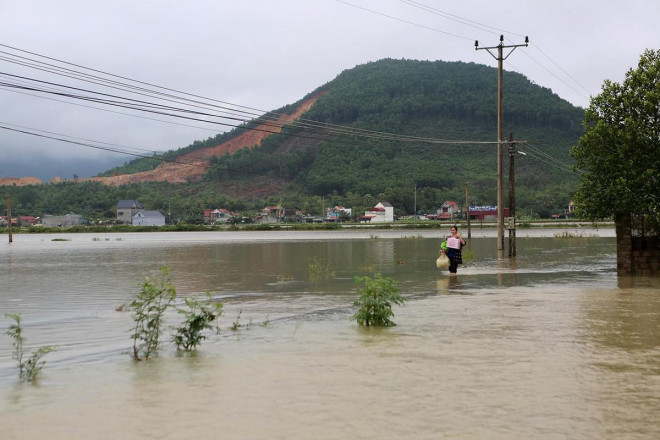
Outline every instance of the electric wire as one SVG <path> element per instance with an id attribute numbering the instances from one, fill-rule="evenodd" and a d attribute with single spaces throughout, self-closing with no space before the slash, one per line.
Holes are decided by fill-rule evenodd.
<path id="1" fill-rule="evenodd" d="M 559 166 L 553 163 L 548 161 L 541 157 L 531 154 L 527 154 L 546 165 L 553 167 L 561 171 L 572 174 L 576 174 L 574 170 Z"/>
<path id="2" fill-rule="evenodd" d="M 151 118 L 146 116 L 116 111 L 109 109 L 103 108 L 72 102 L 57 99 L 33 94 L 17 90 L 9 89 L 1 89 L 3 91 L 27 96 L 39 99 L 47 100 L 74 106 L 91 109 L 93 110 L 116 114 L 129 117 L 142 119 L 173 125 L 209 131 L 215 133 L 219 132 L 215 129 L 199 125 L 193 125 L 161 119 Z M 151 149 L 146 151 L 152 151 Z"/>
<path id="3" fill-rule="evenodd" d="M 54 95 L 64 97 L 113 106 L 161 115 L 201 122 L 227 127 L 264 132 L 270 134 L 276 134 L 294 136 L 294 135 L 265 129 L 257 127 L 250 127 L 204 119 L 183 114 L 179 114 L 166 111 L 164 107 L 160 107 L 156 104 L 151 104 L 142 106 L 135 103 L 128 102 L 124 102 L 120 100 L 105 99 L 97 98 L 92 96 L 78 95 L 70 93 L 49 91 L 32 87 L 17 85 L 0 81 L 0 87 L 11 87 L 23 90 L 37 91 Z M 324 140 L 323 138 L 303 135 L 295 135 L 295 137 L 315 140 L 320 141 Z M 181 109 L 183 113 L 191 114 L 193 111 Z M 199 112 L 194 112 L 199 115 L 205 115 Z M 207 113 L 206 115 L 213 116 Z"/>
<path id="4" fill-rule="evenodd" d="M 0 44 L 0 47 L 3 47 L 41 57 L 68 65 L 74 66 L 114 77 L 123 79 L 169 91 L 206 100 L 254 110 L 263 113 L 260 117 L 258 113 L 252 113 L 251 116 L 258 116 L 260 120 L 276 120 L 283 116 L 289 116 L 274 112 L 269 112 L 213 99 L 203 97 L 139 81 L 71 63 L 9 46 Z M 288 123 L 290 126 L 311 128 L 323 128 L 327 130 L 332 130 L 341 131 L 347 134 L 359 135 L 366 134 L 378 134 L 384 138 L 393 139 L 402 139 L 402 136 L 390 133 L 374 131 L 315 121 L 303 118 L 299 118 Z M 145 88 L 128 85 L 112 80 L 111 83 L 115 85 L 119 84 L 124 85 L 133 89 L 154 93 L 158 96 L 164 96 L 178 98 L 178 96 L 160 92 L 155 92 Z M 17 57 L 35 63 L 52 67 L 52 64 L 35 60 L 22 56 Z M 59 74 L 58 71 L 63 70 L 69 72 L 73 72 L 77 75 L 80 73 L 71 69 L 55 66 L 57 71 L 50 70 L 51 73 Z M 104 81 L 108 81 L 107 79 L 93 75 L 83 74 L 85 78 L 76 78 L 82 80 L 91 77 L 97 80 Z M 417 141 L 424 138 L 412 136 L 405 136 L 405 138 Z M 446 143 L 457 143 L 452 140 L 445 139 L 441 140 Z M 252 119 L 246 119 L 242 121 L 249 124 Z M 194 102 L 200 102 L 186 98 L 185 101 Z M 220 105 L 220 108 L 226 109 L 228 108 Z M 0 52 L 7 54 L 7 52 Z"/>
<path id="5" fill-rule="evenodd" d="M 321 128 L 335 132 L 350 135 L 355 135 L 359 136 L 368 135 L 379 137 L 383 139 L 418 141 L 426 139 L 432 142 L 440 139 L 434 138 L 424 138 L 415 136 L 401 135 L 338 125 L 309 120 L 304 118 L 299 118 L 293 121 L 287 121 L 287 125 L 295 127 L 312 128 Z M 286 124 L 284 124 L 275 119 L 289 116 L 273 112 L 266 112 L 261 116 L 256 113 L 252 113 L 251 116 L 258 116 L 259 122 L 274 126 L 281 127 Z M 84 80 L 87 78 L 92 77 L 98 81 L 93 81 L 96 85 L 99 81 L 107 81 L 103 78 L 86 74 L 81 78 L 77 77 L 78 73 L 69 69 L 63 69 L 67 72 L 74 72 L 74 76 L 67 74 L 63 76 Z M 27 59 L 33 62 L 27 65 L 31 66 L 36 62 L 39 66 L 44 65 L 53 66 L 52 64 L 30 59 L 26 57 L 20 56 L 21 59 Z M 248 124 L 257 122 L 252 119 L 247 119 L 226 117 Z M 176 95 L 165 94 L 161 92 L 155 92 L 158 97 L 166 96 L 179 99 Z M 125 85 L 112 80 L 113 88 L 118 88 L 124 91 L 124 87 L 116 87 L 116 85 Z M 60 74 L 59 67 L 56 66 L 58 70 L 42 69 L 51 73 Z M 138 88 L 141 91 L 149 92 L 139 94 L 148 96 L 152 91 L 148 89 Z M 464 143 L 446 139 L 440 140 L 444 143 Z M 134 90 L 135 86 L 130 86 L 129 92 Z M 186 99 L 187 102 L 200 102 Z M 64 61 L 57 60 L 66 64 L 72 64 Z M 12 62 L 11 58 L 5 61 Z M 274 124 L 267 121 L 275 121 Z M 226 109 L 226 107 L 221 106 L 220 108 Z M 53 60 L 53 58 L 47 57 L 46 58 Z M 159 85 L 154 87 L 162 88 Z M 207 106 L 202 108 L 210 109 Z M 21 49 L 12 48 L 19 51 Z M 131 80 L 141 83 L 141 81 Z M 467 141 L 472 143 L 477 141 Z M 0 51 L 0 53 L 9 53 Z M 176 91 L 176 93 L 185 93 Z M 190 95 L 196 97 L 199 95 Z M 0 46 L 8 46 L 0 44 Z M 43 55 L 33 54 L 37 56 Z M 34 54 L 32 52 L 27 53 Z M 114 76 L 113 74 L 107 74 Z"/>
<path id="6" fill-rule="evenodd" d="M 503 33 L 524 37 L 524 35 L 517 34 L 513 32 L 508 31 L 497 28 L 481 23 L 446 12 L 413 0 L 398 0 L 401 2 L 420 9 L 462 24 L 468 26 L 487 32 L 497 35 Z"/>
<path id="7" fill-rule="evenodd" d="M 523 152 L 528 156 L 544 164 L 555 168 L 568 173 L 575 174 L 575 170 L 572 169 L 571 165 L 564 163 L 553 157 L 548 155 L 540 150 L 536 149 L 528 144 Z"/>
<path id="8" fill-rule="evenodd" d="M 399 1 L 454 21 L 483 31 L 495 34 L 499 33 L 503 34 L 514 35 L 521 37 L 527 37 L 520 34 L 493 27 L 437 9 L 413 0 L 399 0 Z M 569 78 L 576 84 L 589 94 L 585 95 L 561 78 L 540 62 L 526 52 L 524 52 L 526 56 L 536 63 L 558 80 L 582 97 L 589 99 L 590 92 L 578 81 L 548 55 L 536 44 L 530 42 L 530 44 Z M 520 72 L 520 70 L 516 69 L 515 70 Z"/>
<path id="9" fill-rule="evenodd" d="M 63 69 L 57 66 L 37 61 L 33 63 L 18 62 L 10 58 L 0 56 L 0 60 L 46 72 L 90 83 L 107 87 L 118 90 L 127 91 L 142 96 L 157 97 L 166 101 L 179 103 L 187 101 L 192 104 L 196 101 L 186 100 L 170 95 L 134 86 L 79 72 L 74 71 L 70 69 Z M 215 106 L 213 107 L 223 109 L 223 112 L 234 116 L 243 115 L 248 115 L 252 118 L 259 116 L 259 113 L 240 111 L 227 107 Z M 191 104 L 195 107 L 208 109 L 211 107 Z M 168 97 L 177 98 L 179 99 L 168 99 Z"/>
<path id="10" fill-rule="evenodd" d="M 104 145 L 109 148 L 113 147 L 117 149 L 116 152 L 119 152 L 132 155 L 132 151 L 149 152 L 147 153 L 157 154 L 157 152 L 151 149 L 140 148 L 136 147 L 130 147 L 112 143 L 78 137 L 61 133 L 38 129 L 16 124 L 9 123 L 5 121 L 0 121 L 0 125 L 13 127 L 20 130 L 43 133 L 49 135 L 58 136 L 91 143 Z M 158 158 L 155 156 L 148 156 L 151 158 Z M 8 128 L 6 129 L 10 130 L 12 129 Z"/>
<path id="11" fill-rule="evenodd" d="M 201 167 L 206 168 L 210 168 L 210 164 L 206 162 L 190 163 L 159 157 L 158 158 L 140 153 L 132 152 L 118 148 L 111 147 L 109 143 L 105 146 L 73 139 L 66 139 L 50 135 L 37 133 L 23 129 L 9 127 L 0 122 L 0 129 L 2 129 L 10 131 L 47 139 L 54 140 L 67 143 L 110 152 L 126 154 L 137 157 L 175 163 L 183 165 Z M 10 126 L 14 124 L 6 124 Z"/>
<path id="12" fill-rule="evenodd" d="M 248 120 L 205 112 L 177 107 L 105 93 L 30 78 L 11 74 L 0 71 L 0 75 L 25 80 L 33 81 L 39 84 L 45 84 L 49 87 L 55 85 L 63 89 L 70 89 L 78 92 L 87 93 L 87 95 L 66 92 L 55 89 L 24 85 L 20 83 L 14 83 L 7 81 L 0 81 L 0 87 L 4 87 L 43 93 L 64 97 L 120 107 L 134 110 L 187 119 L 230 127 L 260 131 L 272 134 L 280 134 L 316 140 L 324 140 L 315 136 L 293 133 L 282 133 L 278 131 L 286 125 L 284 123 L 276 124 L 258 119 Z M 410 142 L 424 142 L 438 144 L 490 144 L 497 143 L 497 141 L 463 140 L 450 140 L 418 137 L 381 132 L 364 133 L 354 132 L 350 129 L 340 130 L 320 126 L 330 132 L 337 134 L 342 134 L 364 138 L 381 139 Z M 191 115 L 235 121 L 248 125 L 240 125 L 212 120 L 203 119 L 184 115 Z M 276 128 L 276 131 L 264 129 L 253 125 L 263 125 Z M 175 112 L 184 113 L 182 115 Z"/>
<path id="13" fill-rule="evenodd" d="M 536 59 L 527 53 L 528 52 L 523 51 L 523 54 L 526 56 L 540 67 L 545 70 L 551 75 L 561 82 L 576 93 L 584 98 L 589 99 L 589 96 L 584 94 L 583 92 L 577 89 L 556 74 Z M 577 84 L 584 88 L 581 84 L 574 80 Z M 534 47 L 538 49 L 538 46 L 534 46 Z M 571 78 L 570 75 L 566 74 Z M 519 71 L 518 69 L 515 70 Z"/>
<path id="14" fill-rule="evenodd" d="M 572 76 L 556 62 L 539 47 L 538 44 L 532 43 L 535 48 L 566 75 L 578 85 L 587 93 L 591 96 L 591 92 Z"/>
<path id="15" fill-rule="evenodd" d="M 380 12 L 367 8 L 342 0 L 335 0 L 338 2 L 359 9 L 378 15 L 397 21 L 405 23 L 410 25 L 440 33 L 469 41 L 474 41 L 471 38 L 449 32 L 416 23 L 403 19 L 387 14 Z"/>
<path id="16" fill-rule="evenodd" d="M 526 147 L 528 152 L 530 151 L 536 154 L 545 158 L 549 161 L 554 163 L 558 166 L 563 167 L 567 169 L 571 169 L 571 165 L 566 163 L 555 157 L 545 152 L 531 144 L 528 144 Z"/>
<path id="17" fill-rule="evenodd" d="M 180 156 L 173 159 L 170 159 L 161 155 L 157 155 L 151 150 L 142 149 L 133 147 L 128 147 L 110 143 L 71 136 L 65 134 L 52 132 L 18 125 L 0 121 L 0 129 L 40 138 L 58 141 L 84 147 L 118 153 L 149 160 L 201 168 L 207 170 L 217 167 L 205 160 L 188 160 Z M 261 171 L 252 171 L 245 169 L 241 169 L 226 167 L 221 167 L 217 170 L 246 175 L 260 175 Z M 152 155 L 148 155 L 130 150 L 134 150 L 152 153 Z M 273 177 L 282 178 L 286 176 L 278 174 Z M 425 146 L 421 146 L 417 150 L 423 150 Z M 431 147 L 427 145 L 426 148 Z"/>
<path id="18" fill-rule="evenodd" d="M 145 82 L 114 74 L 73 63 L 28 51 L 0 43 L 0 47 L 4 47 L 15 51 L 28 54 L 63 64 L 108 76 L 112 78 L 116 78 L 133 82 L 145 86 L 154 87 L 169 92 L 176 93 L 203 99 L 208 99 L 200 96 L 175 90 L 170 88 L 159 86 Z M 252 112 L 262 113 L 265 111 L 254 108 L 213 99 L 209 99 L 211 101 L 236 107 L 236 110 L 241 109 L 249 110 Z M 94 75 L 86 74 L 67 68 L 55 66 L 57 69 L 74 72 L 78 74 L 108 81 L 114 81 Z M 29 59 L 20 55 L 9 54 L 16 57 L 30 60 L 43 65 L 54 66 L 54 65 L 36 60 Z M 138 86 L 130 86 L 134 88 L 138 88 Z"/>
<path id="19" fill-rule="evenodd" d="M 157 161 L 192 167 L 202 168 L 205 170 L 211 169 L 213 165 L 206 161 L 187 161 L 180 158 L 171 159 L 160 156 L 152 156 L 125 150 L 126 147 L 120 148 L 116 148 L 112 147 L 113 144 L 102 143 L 103 145 L 96 145 L 99 141 L 84 140 L 71 140 L 76 138 L 70 136 L 51 132 L 52 135 L 38 133 L 50 133 L 42 130 L 26 128 L 24 129 L 12 128 L 5 125 L 15 125 L 0 122 L 0 128 L 9 131 L 37 137 L 76 145 L 111 152 L 125 154 L 136 157 Z M 227 167 L 223 167 L 219 170 L 248 175 L 256 174 L 253 172 Z M 69 137 L 69 139 L 65 139 L 57 136 Z"/>
<path id="20" fill-rule="evenodd" d="M 523 37 L 523 35 L 494 27 L 450 13 L 438 9 L 414 0 L 399 0 L 400 2 L 416 8 L 482 31 L 494 34 L 501 33 Z M 580 87 L 588 93 L 588 96 L 578 90 L 555 73 L 542 63 L 525 51 L 525 55 L 537 64 L 551 75 L 576 93 L 584 98 L 589 99 L 590 92 L 579 82 L 555 61 L 551 58 L 536 45 L 532 46 L 537 50 L 553 64 L 563 73 Z M 418 27 L 434 30 L 448 35 L 467 40 L 474 41 L 478 39 L 471 38 L 448 32 L 442 31 L 422 25 L 377 11 L 362 7 L 348 2 L 344 0 L 335 0 L 338 2 L 382 16 L 409 24 Z M 523 73 L 519 70 L 512 66 L 514 70 Z"/>
<path id="21" fill-rule="evenodd" d="M 559 165 L 570 167 L 570 165 L 569 165 L 557 158 L 549 154 L 530 144 L 526 147 L 528 151 L 533 151 L 533 152 L 542 156 L 553 162 L 557 163 Z"/>

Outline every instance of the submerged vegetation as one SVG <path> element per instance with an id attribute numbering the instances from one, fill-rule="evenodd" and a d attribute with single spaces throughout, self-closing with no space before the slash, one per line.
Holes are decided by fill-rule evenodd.
<path id="1" fill-rule="evenodd" d="M 129 308 L 133 313 L 133 320 L 135 324 L 132 335 L 133 343 L 132 356 L 134 360 L 141 360 L 156 356 L 159 349 L 164 317 L 167 310 L 175 301 L 177 293 L 175 287 L 169 279 L 169 269 L 165 267 L 160 267 L 161 276 L 157 278 L 146 278 L 142 284 L 140 290 L 130 304 Z M 183 300 L 186 307 L 175 306 L 177 313 L 183 315 L 185 319 L 179 326 L 174 328 L 172 341 L 178 350 L 193 351 L 207 337 L 202 333 L 207 330 L 219 330 L 218 325 L 211 325 L 221 316 L 223 309 L 223 303 L 213 300 L 211 293 L 207 291 L 204 298 L 188 297 Z"/>
<path id="2" fill-rule="evenodd" d="M 13 320 L 15 324 L 11 324 L 6 334 L 13 339 L 12 343 L 14 350 L 12 357 L 18 362 L 19 380 L 27 382 L 35 382 L 39 373 L 44 366 L 46 361 L 42 359 L 45 355 L 54 350 L 54 348 L 49 346 L 43 346 L 34 351 L 26 361 L 23 360 L 25 356 L 24 342 L 25 340 L 22 334 L 23 330 L 21 324 L 21 316 L 19 312 L 16 314 L 5 314 L 5 316 Z"/>
<path id="3" fill-rule="evenodd" d="M 221 302 L 214 301 L 209 291 L 206 291 L 204 299 L 189 297 L 183 299 L 187 308 L 177 307 L 177 312 L 183 315 L 185 319 L 176 329 L 173 337 L 173 341 L 177 348 L 187 351 L 195 350 L 202 340 L 207 338 L 202 332 L 206 330 L 214 330 L 219 331 L 218 325 L 211 324 L 218 319 L 222 313 L 223 305 Z"/>
<path id="4" fill-rule="evenodd" d="M 328 280 L 335 275 L 334 271 L 330 268 L 329 264 L 323 261 L 317 257 L 314 257 L 308 260 L 306 270 L 309 281 L 313 283 L 329 281 Z"/>
<path id="5" fill-rule="evenodd" d="M 566 239 L 581 238 L 597 238 L 599 234 L 590 234 L 579 232 L 563 231 L 561 232 L 553 234 L 554 238 Z"/>
<path id="6" fill-rule="evenodd" d="M 394 315 L 392 308 L 392 304 L 403 305 L 405 301 L 403 297 L 399 294 L 399 283 L 395 280 L 389 277 L 383 277 L 380 273 L 376 273 L 373 278 L 367 276 L 361 277 L 354 277 L 354 283 L 364 283 L 364 286 L 358 289 L 359 298 L 353 303 L 359 310 L 350 318 L 357 322 L 360 326 L 376 326 L 387 327 L 396 325 L 391 319 Z"/>
<path id="7" fill-rule="evenodd" d="M 142 284 L 141 288 L 129 306 L 133 314 L 133 320 L 135 324 L 132 335 L 133 343 L 132 356 L 134 360 L 143 360 L 157 355 L 159 347 L 164 313 L 176 297 L 176 291 L 174 286 L 168 279 L 169 272 L 168 268 L 164 267 L 161 268 L 162 278 L 146 278 Z"/>

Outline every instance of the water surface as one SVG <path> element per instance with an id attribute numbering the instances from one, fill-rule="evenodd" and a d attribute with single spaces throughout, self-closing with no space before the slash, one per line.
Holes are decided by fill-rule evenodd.
<path id="1" fill-rule="evenodd" d="M 576 231 L 583 238 L 553 239 L 554 230 L 518 230 L 518 258 L 498 258 L 492 230 L 473 230 L 472 255 L 454 279 L 434 267 L 441 231 L 363 231 L 14 235 L 14 243 L 0 245 L 0 328 L 6 329 L 10 322 L 3 314 L 21 312 L 29 351 L 41 345 L 55 345 L 37 385 L 19 385 L 9 337 L 0 336 L 0 424 L 4 439 L 136 438 L 183 439 L 198 437 L 249 439 L 317 438 L 460 439 L 506 438 L 635 439 L 660 437 L 660 283 L 656 278 L 616 278 L 616 250 L 612 230 Z M 131 314 L 115 310 L 130 299 L 145 275 L 158 275 L 158 266 L 168 266 L 180 297 L 209 291 L 226 305 L 219 334 L 211 334 L 194 355 L 182 355 L 166 344 L 159 358 L 134 364 L 129 357 Z M 400 281 L 407 305 L 394 308 L 396 328 L 363 330 L 350 320 L 356 293 L 353 275 L 369 275 L 376 271 Z M 307 269 L 311 260 L 324 263 L 333 274 L 328 281 L 310 282 Z M 180 318 L 170 313 L 168 323 L 174 326 Z"/>

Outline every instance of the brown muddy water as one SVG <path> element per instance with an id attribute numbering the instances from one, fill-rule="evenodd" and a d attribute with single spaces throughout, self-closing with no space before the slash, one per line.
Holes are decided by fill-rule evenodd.
<path id="1" fill-rule="evenodd" d="M 514 261 L 496 256 L 494 231 L 475 230 L 471 245 L 472 256 L 452 279 L 434 265 L 442 231 L 363 231 L 14 235 L 14 244 L 0 243 L 0 439 L 170 439 L 211 438 L 244 439 L 440 439 L 660 439 L 660 280 L 649 278 L 617 278 L 614 231 L 569 230 L 580 238 L 554 238 L 555 230 L 518 230 L 518 256 Z M 180 298 L 209 291 L 225 304 L 219 334 L 210 333 L 194 355 L 179 354 L 167 340 L 158 358 L 136 364 L 130 358 L 132 315 L 115 309 L 130 299 L 144 275 L 155 275 L 163 265 L 169 266 Z M 356 292 L 353 275 L 368 275 L 376 271 L 400 281 L 406 305 L 394 308 L 396 327 L 384 329 L 360 329 L 351 319 Z M 10 338 L 4 334 L 11 322 L 4 314 L 21 312 L 27 351 L 46 345 L 55 346 L 36 384 L 19 384 Z M 313 258 L 334 272 L 328 281 L 310 282 L 306 269 Z M 180 316 L 168 314 L 167 326 L 177 324 Z"/>

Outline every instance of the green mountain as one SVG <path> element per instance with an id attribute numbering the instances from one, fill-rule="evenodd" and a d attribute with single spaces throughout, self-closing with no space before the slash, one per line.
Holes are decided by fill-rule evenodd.
<path id="1" fill-rule="evenodd" d="M 496 204 L 496 145 L 478 142 L 495 140 L 497 136 L 497 69 L 471 63 L 385 59 L 349 69 L 308 96 L 325 93 L 304 116 L 305 121 L 339 125 L 367 131 L 370 135 L 341 134 L 325 125 L 315 128 L 295 126 L 288 129 L 285 136 L 270 136 L 257 148 L 247 149 L 219 158 L 206 177 L 208 181 L 222 182 L 237 179 L 250 179 L 251 173 L 286 179 L 289 192 L 321 196 L 345 196 L 345 205 L 356 204 L 367 194 L 385 200 L 411 214 L 414 208 L 414 187 L 419 188 L 417 206 L 432 211 L 446 200 L 462 200 L 466 183 L 470 188 L 472 202 L 478 204 Z M 579 178 L 570 171 L 569 151 L 582 133 L 584 110 L 573 106 L 545 88 L 539 87 L 517 73 L 505 72 L 504 133 L 514 133 L 515 140 L 534 142 L 516 146 L 528 155 L 516 157 L 517 206 L 547 211 L 560 209 L 568 204 Z M 463 143 L 435 143 L 377 138 L 372 132 L 392 133 L 409 137 L 472 141 Z M 508 170 L 508 154 L 504 153 L 505 170 Z"/>
<path id="2" fill-rule="evenodd" d="M 205 207 L 225 207 L 235 210 L 256 210 L 272 203 L 319 213 L 322 207 L 338 204 L 361 210 L 381 200 L 390 201 L 398 214 L 410 214 L 416 209 L 433 213 L 446 200 L 462 201 L 468 184 L 472 204 L 496 205 L 496 145 L 491 143 L 497 136 L 497 69 L 472 63 L 383 59 L 347 70 L 299 101 L 231 131 L 165 154 L 167 160 L 229 142 L 275 115 L 291 114 L 304 102 L 318 97 L 313 106 L 294 123 L 285 127 L 280 134 L 268 135 L 259 145 L 212 157 L 208 171 L 202 177 L 183 184 L 148 182 L 109 187 L 96 182 L 64 183 L 70 187 L 62 190 L 55 184 L 29 190 L 26 203 L 21 203 L 21 189 L 14 187 L 19 211 L 46 209 L 50 212 L 81 212 L 89 217 L 111 217 L 117 199 L 137 198 L 149 208 L 172 212 L 175 218 L 196 217 Z M 504 72 L 504 134 L 513 133 L 517 149 L 527 154 L 516 156 L 516 190 L 518 213 L 530 211 L 543 216 L 564 210 L 577 186 L 578 176 L 570 171 L 569 151 L 581 135 L 584 111 L 517 73 Z M 153 159 L 137 159 L 102 174 L 110 176 L 153 169 L 161 162 Z M 504 147 L 504 171 L 508 171 L 508 155 Z M 75 198 L 77 191 L 86 202 Z M 461 142 L 437 142 L 441 139 Z"/>

